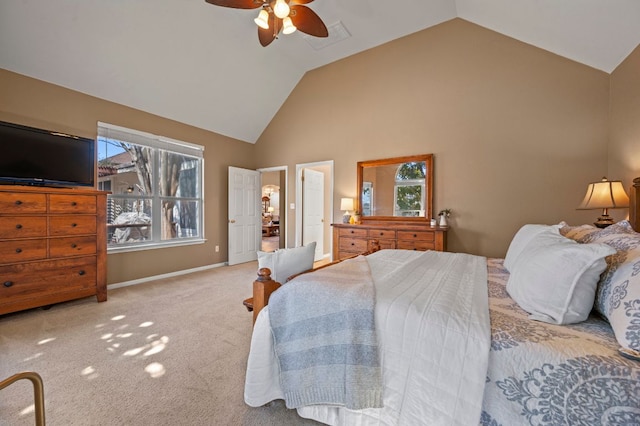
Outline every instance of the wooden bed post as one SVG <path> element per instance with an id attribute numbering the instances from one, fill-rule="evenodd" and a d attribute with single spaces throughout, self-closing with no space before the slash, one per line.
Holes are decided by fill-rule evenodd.
<path id="1" fill-rule="evenodd" d="M 281 286 L 281 284 L 271 279 L 271 271 L 267 268 L 261 268 L 258 272 L 258 277 L 253 284 L 253 321 L 254 325 L 260 311 L 267 305 L 270 295 Z"/>
<path id="2" fill-rule="evenodd" d="M 633 179 L 633 185 L 630 192 L 629 216 L 629 220 L 633 227 L 637 232 L 640 232 L 640 177 Z"/>

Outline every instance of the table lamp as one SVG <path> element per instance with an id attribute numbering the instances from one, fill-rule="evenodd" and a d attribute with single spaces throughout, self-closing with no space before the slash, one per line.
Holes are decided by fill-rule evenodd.
<path id="1" fill-rule="evenodd" d="M 621 181 L 609 181 L 604 176 L 601 182 L 593 182 L 588 185 L 586 194 L 582 202 L 577 209 L 603 209 L 603 213 L 594 224 L 597 228 L 604 228 L 614 223 L 613 219 L 608 214 L 608 209 L 613 208 L 624 208 L 629 206 L 629 198 L 625 191 Z"/>
<path id="2" fill-rule="evenodd" d="M 345 211 L 343 217 L 343 223 L 349 223 L 350 218 L 351 216 L 349 212 L 349 211 L 354 209 L 354 205 L 353 200 L 352 198 L 341 198 L 340 209 Z"/>

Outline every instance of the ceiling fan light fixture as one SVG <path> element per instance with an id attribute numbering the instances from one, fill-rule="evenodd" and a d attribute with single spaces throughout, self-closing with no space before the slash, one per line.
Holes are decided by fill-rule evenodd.
<path id="1" fill-rule="evenodd" d="M 290 12 L 290 8 L 286 1 L 284 0 L 276 0 L 275 4 L 273 7 L 273 11 L 276 16 L 281 19 L 283 19 L 288 16 Z"/>
<path id="2" fill-rule="evenodd" d="M 269 16 L 267 11 L 264 9 L 262 9 L 259 14 L 257 18 L 254 19 L 254 22 L 260 27 L 264 29 L 269 29 L 269 25 L 268 20 Z"/>
<path id="3" fill-rule="evenodd" d="M 287 16 L 283 20 L 283 31 L 282 29 L 283 34 L 290 34 L 296 31 L 297 29 L 293 24 L 291 18 Z"/>

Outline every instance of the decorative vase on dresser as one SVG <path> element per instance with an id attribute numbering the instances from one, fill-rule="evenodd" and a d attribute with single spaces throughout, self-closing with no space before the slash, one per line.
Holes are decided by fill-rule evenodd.
<path id="1" fill-rule="evenodd" d="M 371 243 L 375 241 L 383 249 L 397 249 L 446 251 L 446 235 L 448 228 L 439 226 L 431 227 L 429 221 L 410 221 L 387 220 L 381 219 L 379 220 L 369 220 L 360 224 L 353 225 L 338 223 L 333 224 L 333 259 L 337 260 L 368 251 Z"/>
<path id="2" fill-rule="evenodd" d="M 0 314 L 32 308 L 95 295 L 100 303 L 107 300 L 106 277 L 106 192 L 89 189 L 69 189 L 20 186 L 0 186 Z"/>

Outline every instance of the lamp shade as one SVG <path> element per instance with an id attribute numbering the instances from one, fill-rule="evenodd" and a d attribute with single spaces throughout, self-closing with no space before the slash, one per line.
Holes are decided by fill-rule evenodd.
<path id="1" fill-rule="evenodd" d="M 297 28 L 293 25 L 291 18 L 287 16 L 283 20 L 283 34 L 290 34 L 296 31 Z"/>
<path id="2" fill-rule="evenodd" d="M 586 194 L 578 209 L 597 209 L 620 208 L 629 207 L 629 198 L 625 191 L 621 181 L 609 181 L 604 178 L 599 182 L 589 183 Z"/>
<path id="3" fill-rule="evenodd" d="M 268 12 L 264 9 L 262 9 L 259 13 L 258 17 L 254 19 L 254 22 L 260 27 L 264 29 L 269 29 L 269 25 L 268 20 L 269 17 Z"/>
<path id="4" fill-rule="evenodd" d="M 341 198 L 340 209 L 346 211 L 353 210 L 354 206 L 354 203 L 352 198 Z"/>

